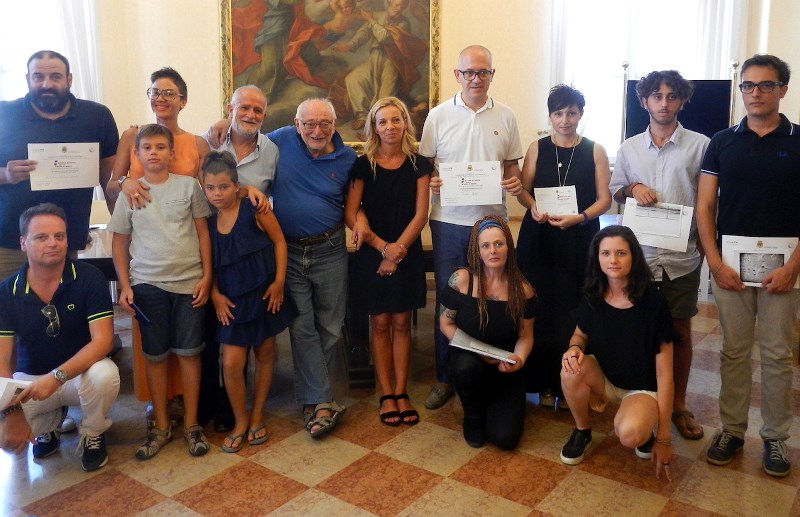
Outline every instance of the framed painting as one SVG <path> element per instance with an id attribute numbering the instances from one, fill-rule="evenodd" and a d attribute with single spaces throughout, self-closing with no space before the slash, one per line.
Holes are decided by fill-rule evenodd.
<path id="1" fill-rule="evenodd" d="M 233 91 L 240 86 L 254 83 L 268 98 L 268 116 L 262 127 L 264 133 L 293 123 L 298 104 L 306 98 L 328 98 L 337 111 L 337 128 L 346 143 L 356 146 L 363 142 L 365 119 L 371 105 L 381 97 L 392 95 L 401 98 L 408 106 L 419 137 L 429 109 L 438 103 L 439 85 L 440 0 L 221 0 L 222 88 L 223 114 Z"/>

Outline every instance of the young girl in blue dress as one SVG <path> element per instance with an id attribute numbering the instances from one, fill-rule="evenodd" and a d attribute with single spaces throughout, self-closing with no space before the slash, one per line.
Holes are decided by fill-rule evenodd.
<path id="1" fill-rule="evenodd" d="M 223 349 L 223 377 L 235 418 L 234 428 L 224 441 L 222 451 L 237 452 L 247 443 L 256 446 L 267 441 L 268 435 L 263 416 L 263 408 L 272 381 L 275 336 L 287 327 L 296 311 L 291 299 L 285 299 L 284 289 L 287 259 L 287 246 L 278 222 L 273 213 L 259 214 L 250 202 L 241 202 L 239 194 L 240 187 L 234 158 L 229 152 L 209 152 L 202 165 L 204 191 L 209 201 L 218 211 L 208 219 L 212 246 L 215 278 L 211 296 L 219 323 L 217 337 Z M 245 364 L 250 346 L 255 352 L 255 375 L 253 405 L 248 418 L 246 407 Z"/>

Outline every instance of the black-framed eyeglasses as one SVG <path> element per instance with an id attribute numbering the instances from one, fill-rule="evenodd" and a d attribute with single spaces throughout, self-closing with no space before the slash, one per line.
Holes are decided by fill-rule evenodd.
<path id="1" fill-rule="evenodd" d="M 46 329 L 46 334 L 50 337 L 55 337 L 59 335 L 60 331 L 60 321 L 59 316 L 57 310 L 55 306 L 50 304 L 41 309 L 42 314 L 50 321 Z"/>
<path id="2" fill-rule="evenodd" d="M 318 122 L 312 121 L 307 121 L 299 120 L 305 130 L 315 130 L 318 126 L 321 130 L 326 131 L 330 130 L 333 126 L 333 121 L 322 121 Z"/>
<path id="3" fill-rule="evenodd" d="M 780 87 L 784 86 L 785 82 L 763 81 L 756 83 L 750 81 L 746 81 L 739 84 L 739 88 L 742 93 L 751 93 L 756 87 L 763 93 L 771 93 L 776 87 Z"/>
<path id="4" fill-rule="evenodd" d="M 156 100 L 160 96 L 167 100 L 173 100 L 177 97 L 182 97 L 184 96 L 174 89 L 160 89 L 151 87 L 146 90 L 147 97 L 152 100 Z"/>
<path id="5" fill-rule="evenodd" d="M 483 69 L 478 71 L 472 70 L 457 70 L 462 76 L 465 80 L 469 81 L 473 80 L 477 76 L 482 80 L 486 80 L 493 76 L 494 70 Z"/>

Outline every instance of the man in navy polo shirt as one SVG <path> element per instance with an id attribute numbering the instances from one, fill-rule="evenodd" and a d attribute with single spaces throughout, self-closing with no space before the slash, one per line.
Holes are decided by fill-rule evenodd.
<path id="1" fill-rule="evenodd" d="M 0 377 L 31 381 L 11 405 L 0 412 L 0 448 L 10 452 L 21 452 L 33 441 L 33 458 L 43 458 L 58 450 L 59 438 L 56 430 L 63 419 L 63 406 L 80 406 L 83 416 L 80 428 L 83 449 L 82 466 L 87 472 L 104 466 L 107 460 L 104 432 L 112 425 L 107 415 L 119 391 L 119 373 L 115 364 L 106 356 L 112 349 L 113 311 L 106 280 L 101 272 L 92 266 L 67 258 L 67 227 L 65 211 L 53 204 L 45 203 L 27 209 L 19 219 L 20 245 L 28 260 L 19 271 L 0 283 Z M 16 368 L 11 362 L 16 339 L 17 351 Z"/>
<path id="2" fill-rule="evenodd" d="M 93 188 L 31 191 L 30 174 L 36 167 L 36 162 L 28 159 L 28 143 L 99 143 L 99 184 L 105 186 L 110 178 L 118 141 L 117 127 L 110 111 L 103 105 L 90 101 L 77 99 L 70 92 L 72 77 L 67 59 L 57 52 L 44 50 L 35 53 L 28 60 L 27 80 L 29 91 L 25 97 L 12 101 L 0 102 L 0 281 L 16 270 L 25 262 L 25 254 L 20 252 L 17 222 L 25 209 L 40 203 L 51 202 L 63 207 L 67 215 L 69 249 L 74 252 L 86 248 Z"/>
<path id="3" fill-rule="evenodd" d="M 790 75 L 789 65 L 773 55 L 755 55 L 743 63 L 740 88 L 747 115 L 739 124 L 713 136 L 704 158 L 698 186 L 697 219 L 699 234 L 713 278 L 712 287 L 723 332 L 721 356 L 721 385 L 719 402 L 722 431 L 717 434 L 707 452 L 708 463 L 726 466 L 743 446 L 748 423 L 752 380 L 751 357 L 757 318 L 761 365 L 761 414 L 763 422 L 759 433 L 764 442 L 763 466 L 767 474 L 780 477 L 789 474 L 791 468 L 786 443 L 792 422 L 792 349 L 796 343 L 795 322 L 800 294 L 794 287 L 800 271 L 800 252 L 796 247 L 784 264 L 765 273 L 759 287 L 745 286 L 738 263 L 727 263 L 720 254 L 723 235 L 756 238 L 771 237 L 796 238 L 800 236 L 800 212 L 796 209 L 800 195 L 800 129 L 779 112 L 780 102 L 787 92 Z"/>

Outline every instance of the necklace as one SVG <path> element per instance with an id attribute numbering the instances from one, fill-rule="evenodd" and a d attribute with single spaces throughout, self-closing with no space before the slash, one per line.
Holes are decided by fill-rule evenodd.
<path id="1" fill-rule="evenodd" d="M 561 177 L 561 169 L 563 165 L 559 158 L 558 151 L 558 145 L 554 138 L 553 140 L 556 156 L 557 165 L 558 185 L 560 187 L 566 186 L 567 177 L 569 173 L 573 157 L 574 157 L 575 149 L 577 146 L 581 136 L 578 136 L 572 148 L 571 154 L 564 176 L 563 183 Z"/>

